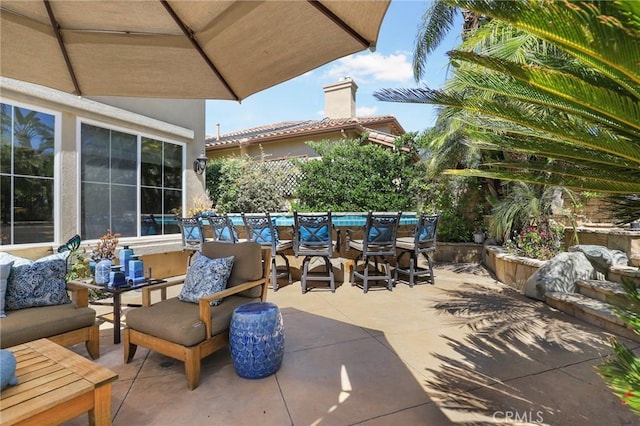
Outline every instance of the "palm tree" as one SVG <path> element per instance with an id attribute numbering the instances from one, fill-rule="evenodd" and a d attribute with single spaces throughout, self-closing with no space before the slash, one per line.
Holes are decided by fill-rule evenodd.
<path id="1" fill-rule="evenodd" d="M 462 36 L 464 39 L 468 33 L 478 28 L 486 17 L 478 14 L 470 10 L 462 10 L 450 5 L 445 0 L 433 0 L 430 7 L 426 10 L 422 17 L 421 23 L 416 40 L 413 61 L 414 77 L 416 81 L 420 80 L 424 73 L 426 63 L 428 58 L 441 43 L 452 28 L 455 22 L 455 18 L 458 13 L 461 13 L 463 17 Z"/>
<path id="2" fill-rule="evenodd" d="M 451 60 L 457 64 L 455 75 L 443 90 L 432 90 L 427 88 L 382 90 L 374 94 L 378 99 L 390 101 L 437 104 L 443 106 L 441 116 L 464 123 L 462 130 L 467 140 L 480 147 L 536 156 L 527 162 L 504 160 L 488 161 L 473 169 L 448 170 L 452 174 L 547 184 L 618 195 L 629 206 L 632 215 L 640 216 L 640 203 L 627 195 L 640 193 L 640 75 L 637 61 L 640 56 L 640 25 L 637 20 L 640 4 L 631 1 L 575 3 L 569 2 L 507 2 L 487 0 L 443 0 L 451 7 L 464 8 L 506 23 L 513 29 L 512 35 L 520 34 L 535 42 L 539 49 L 530 49 L 523 59 L 516 59 L 497 54 L 506 49 L 488 48 L 471 51 L 457 50 L 450 52 Z"/>
<path id="3" fill-rule="evenodd" d="M 382 100 L 443 105 L 442 116 L 465 123 L 461 128 L 468 140 L 487 149 L 496 149 L 527 158 L 526 162 L 515 160 L 509 154 L 502 160 L 485 162 L 475 169 L 449 170 L 451 174 L 488 177 L 521 182 L 549 184 L 611 194 L 620 204 L 619 214 L 625 220 L 640 217 L 640 156 L 640 3 L 632 0 L 577 2 L 466 0 L 442 0 L 447 6 L 467 9 L 505 23 L 524 36 L 537 40 L 541 49 L 533 49 L 520 61 L 496 54 L 508 50 L 507 38 L 498 38 L 486 44 L 497 48 L 450 52 L 450 57 L 458 66 L 450 84 L 442 90 L 418 89 L 381 90 L 374 95 Z M 640 413 L 640 358 L 625 346 L 613 340 L 614 357 L 598 369 L 616 395 L 636 413 Z M 637 314 L 626 314 L 622 319 L 639 333 L 640 325 Z M 640 296 L 635 286 L 629 286 L 628 293 L 637 304 Z M 545 43 L 553 48 L 544 49 Z"/>

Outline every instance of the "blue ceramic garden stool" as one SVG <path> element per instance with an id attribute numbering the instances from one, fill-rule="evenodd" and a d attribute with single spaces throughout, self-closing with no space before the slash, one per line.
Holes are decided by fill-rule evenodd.
<path id="1" fill-rule="evenodd" d="M 243 305 L 235 309 L 232 316 L 230 327 L 230 348 L 234 367 L 238 375 L 244 378 L 255 379 L 266 377 L 274 373 L 281 367 L 284 351 L 284 333 L 282 316 L 277 305 L 269 302 L 255 302 Z"/>

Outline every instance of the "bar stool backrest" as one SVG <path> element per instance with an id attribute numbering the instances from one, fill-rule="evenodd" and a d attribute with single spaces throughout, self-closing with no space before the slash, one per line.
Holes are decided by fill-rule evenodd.
<path id="1" fill-rule="evenodd" d="M 294 243 L 293 241 L 294 252 L 296 256 L 326 256 L 331 257 L 333 254 L 333 248 L 332 233 L 333 229 L 331 212 L 321 213 L 299 213 L 294 210 Z"/>
<path id="2" fill-rule="evenodd" d="M 263 214 L 249 214 L 241 213 L 245 229 L 247 240 L 256 242 L 263 246 L 268 246 L 272 248 L 272 253 L 276 254 L 276 249 L 279 243 L 278 231 L 275 225 L 275 219 L 270 218 L 270 213 L 266 212 Z"/>
<path id="3" fill-rule="evenodd" d="M 363 242 L 363 256 L 373 256 L 396 255 L 396 243 L 397 233 L 401 215 L 401 212 L 393 213 L 375 213 L 369 210 L 365 227 L 365 232 Z"/>
<path id="4" fill-rule="evenodd" d="M 420 216 L 419 220 L 414 231 L 414 241 L 416 254 L 417 253 L 436 250 L 437 232 L 437 228 L 439 223 L 440 215 L 438 214 L 427 213 L 423 212 Z"/>
<path id="5" fill-rule="evenodd" d="M 199 251 L 204 243 L 204 231 L 200 222 L 196 217 L 177 217 L 178 225 L 181 231 L 183 250 L 194 250 Z"/>
<path id="6" fill-rule="evenodd" d="M 222 214 L 209 213 L 205 213 L 200 216 L 203 227 L 208 227 L 211 231 L 213 241 L 236 243 L 238 242 L 238 234 L 231 220 L 226 213 Z"/>

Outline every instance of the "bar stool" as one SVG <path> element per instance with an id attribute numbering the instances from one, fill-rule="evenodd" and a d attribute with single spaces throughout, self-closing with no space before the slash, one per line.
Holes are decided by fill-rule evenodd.
<path id="1" fill-rule="evenodd" d="M 204 230 L 199 219 L 194 217 L 177 217 L 178 225 L 181 231 L 182 243 L 182 251 L 188 250 L 191 251 L 188 258 L 188 266 L 190 266 L 192 258 L 195 253 L 200 251 L 205 240 L 204 237 Z"/>
<path id="2" fill-rule="evenodd" d="M 412 236 L 398 238 L 396 244 L 399 251 L 396 262 L 395 279 L 398 280 L 398 273 L 409 275 L 409 286 L 413 287 L 415 279 L 419 277 L 426 277 L 428 282 L 435 285 L 431 256 L 436 250 L 436 243 L 437 229 L 439 222 L 440 214 L 428 214 L 424 212 L 420 214 L 419 222 L 417 223 Z M 427 260 L 427 268 L 418 267 L 418 261 L 421 255 Z M 409 266 L 405 268 L 401 266 L 401 259 L 407 255 L 409 256 Z"/>
<path id="3" fill-rule="evenodd" d="M 262 245 L 271 247 L 271 254 L 272 260 L 271 275 L 272 287 L 275 292 L 279 289 L 278 278 L 287 277 L 290 285 L 292 282 L 292 278 L 289 261 L 284 251 L 292 249 L 292 240 L 280 240 L 274 221 L 266 211 L 264 214 L 249 214 L 241 213 L 245 228 L 246 236 L 248 241 L 254 241 Z M 277 269 L 276 259 L 279 256 L 284 262 L 284 268 Z"/>
<path id="4" fill-rule="evenodd" d="M 347 250 L 353 249 L 359 252 L 355 260 L 351 281 L 352 286 L 356 285 L 356 279 L 361 280 L 364 293 L 368 291 L 370 281 L 385 280 L 388 290 L 392 290 L 394 284 L 391 273 L 390 265 L 387 256 L 396 257 L 396 241 L 401 212 L 393 213 L 374 213 L 369 210 L 364 230 L 364 238 L 360 240 L 352 240 L 348 230 L 346 237 Z M 385 266 L 384 271 L 380 270 L 380 262 Z M 359 270 L 359 261 L 362 261 L 362 270 Z"/>
<path id="5" fill-rule="evenodd" d="M 235 243 L 239 242 L 238 234 L 231 220 L 226 213 L 221 214 L 213 213 L 202 213 L 200 216 L 204 229 L 209 228 L 211 231 L 213 241 Z"/>
<path id="6" fill-rule="evenodd" d="M 294 232 L 293 249 L 296 257 L 303 256 L 301 281 L 302 293 L 308 292 L 307 281 L 328 281 L 331 291 L 335 293 L 335 280 L 333 268 L 331 261 L 333 254 L 334 241 L 332 239 L 332 232 L 333 228 L 331 212 L 323 213 L 299 213 L 294 210 Z M 326 273 L 310 273 L 309 270 L 310 263 L 313 258 L 319 258 L 324 261 L 326 269 Z"/>

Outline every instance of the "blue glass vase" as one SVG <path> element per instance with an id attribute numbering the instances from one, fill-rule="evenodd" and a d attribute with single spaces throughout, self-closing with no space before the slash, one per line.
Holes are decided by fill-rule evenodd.
<path id="1" fill-rule="evenodd" d="M 109 284 L 112 261 L 108 259 L 103 259 L 96 263 L 95 270 L 94 279 L 96 284 L 101 285 L 105 285 Z"/>

